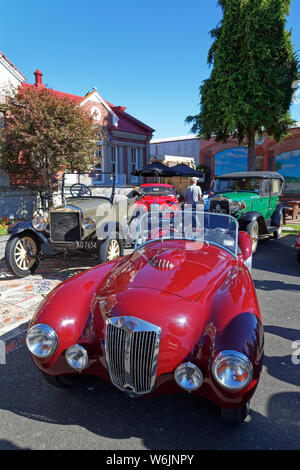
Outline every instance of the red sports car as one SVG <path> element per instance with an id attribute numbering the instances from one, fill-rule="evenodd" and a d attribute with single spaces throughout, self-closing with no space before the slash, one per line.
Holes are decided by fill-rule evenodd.
<path id="1" fill-rule="evenodd" d="M 146 213 L 141 217 L 134 250 L 131 254 L 87 270 L 60 284 L 48 296 L 31 321 L 26 338 L 26 343 L 34 362 L 49 382 L 57 386 L 75 386 L 88 374 L 104 379 L 131 396 L 178 393 L 191 393 L 211 401 L 221 408 L 221 416 L 227 424 L 239 424 L 248 414 L 250 400 L 256 389 L 262 369 L 264 338 L 262 320 L 251 274 L 252 250 L 250 236 L 244 232 L 239 232 L 236 220 L 228 215 L 181 211 L 171 213 L 169 220 L 158 214 Z"/>
<path id="2" fill-rule="evenodd" d="M 135 203 L 139 206 L 142 205 L 146 207 L 147 211 L 149 211 L 149 207 L 153 204 L 159 205 L 161 210 L 180 210 L 180 205 L 173 186 L 169 184 L 142 184 L 139 189 L 141 196 L 139 200 Z"/>

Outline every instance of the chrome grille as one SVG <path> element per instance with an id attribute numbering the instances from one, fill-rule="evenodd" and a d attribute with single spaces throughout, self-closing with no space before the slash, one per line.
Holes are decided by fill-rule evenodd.
<path id="1" fill-rule="evenodd" d="M 155 384 L 158 358 L 161 332 L 160 328 L 150 323 L 134 317 L 117 317 L 106 320 L 105 348 L 107 365 L 112 383 L 120 389 L 133 394 L 143 394 L 151 392 Z"/>

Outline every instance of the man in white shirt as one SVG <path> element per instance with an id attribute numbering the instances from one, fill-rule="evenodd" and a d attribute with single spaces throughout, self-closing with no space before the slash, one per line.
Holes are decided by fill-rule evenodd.
<path id="1" fill-rule="evenodd" d="M 200 186 L 197 186 L 197 181 L 199 180 L 195 177 L 191 178 L 190 179 L 190 184 L 187 188 L 185 194 L 185 199 L 188 204 L 192 204 L 193 205 L 200 201 L 202 196 L 202 192 Z"/>

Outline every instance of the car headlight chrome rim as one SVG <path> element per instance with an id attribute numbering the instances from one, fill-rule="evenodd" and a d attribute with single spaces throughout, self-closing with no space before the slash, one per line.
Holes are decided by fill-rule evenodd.
<path id="1" fill-rule="evenodd" d="M 30 328 L 27 333 L 26 338 L 26 344 L 30 352 L 35 356 L 39 358 L 47 358 L 53 355 L 57 349 L 59 344 L 58 337 L 54 329 L 48 325 L 44 324 L 37 324 Z"/>
<path id="2" fill-rule="evenodd" d="M 194 364 L 190 362 L 186 362 L 188 363 L 183 363 L 178 366 L 175 371 L 175 379 L 178 385 L 185 390 L 190 392 L 198 389 L 202 385 L 203 381 L 203 375 L 200 369 Z"/>
<path id="3" fill-rule="evenodd" d="M 231 201 L 230 208 L 232 212 L 238 212 L 241 208 L 241 203 L 238 201 L 233 201 L 232 203 Z"/>
<path id="4" fill-rule="evenodd" d="M 32 220 L 32 225 L 34 229 L 38 231 L 42 231 L 46 229 L 47 225 L 47 222 L 43 217 L 39 216 L 35 216 Z"/>
<path id="5" fill-rule="evenodd" d="M 78 371 L 80 371 L 86 368 L 88 364 L 88 354 L 85 348 L 78 344 L 76 344 L 71 346 L 66 350 L 65 355 L 66 360 L 69 365 L 74 369 Z"/>
<path id="6" fill-rule="evenodd" d="M 82 220 L 82 226 L 84 230 L 91 231 L 95 229 L 96 227 L 96 225 L 94 219 L 90 217 L 87 217 Z"/>
<path id="7" fill-rule="evenodd" d="M 219 385 L 228 390 L 236 391 L 244 389 L 251 382 L 253 374 L 253 369 L 250 360 L 243 354 L 237 351 L 230 350 L 226 350 L 219 353 L 215 358 L 212 369 L 213 376 Z"/>

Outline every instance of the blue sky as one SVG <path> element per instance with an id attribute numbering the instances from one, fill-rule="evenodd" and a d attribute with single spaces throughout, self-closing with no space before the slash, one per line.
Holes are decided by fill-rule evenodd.
<path id="1" fill-rule="evenodd" d="M 155 129 L 154 138 L 188 135 L 191 127 L 184 122 L 187 115 L 199 113 L 199 85 L 211 74 L 207 62 L 207 53 L 211 43 L 209 32 L 221 20 L 221 12 L 216 0 L 154 0 L 150 2 L 115 0 L 110 2 L 101 0 L 52 0 L 48 2 L 33 0 L 1 1 L 0 49 L 24 74 L 30 84 L 34 81 L 34 72 L 38 67 L 42 72 L 44 82 L 51 88 L 82 96 L 96 86 L 103 98 L 116 105 L 126 106 L 128 112 Z M 291 11 L 287 25 L 288 29 L 292 28 L 292 38 L 295 50 L 300 50 L 300 32 L 297 21 L 300 16 L 300 0 L 292 0 Z M 292 106 L 292 117 L 300 122 L 300 103 Z"/>

